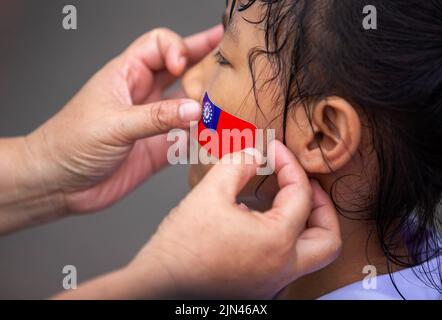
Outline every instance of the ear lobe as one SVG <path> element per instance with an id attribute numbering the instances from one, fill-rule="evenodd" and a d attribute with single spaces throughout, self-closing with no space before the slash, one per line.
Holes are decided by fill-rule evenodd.
<path id="1" fill-rule="evenodd" d="M 350 161 L 356 152 L 360 144 L 361 138 L 361 124 L 359 116 L 356 110 L 344 99 L 337 97 L 331 97 L 321 101 L 314 106 L 310 128 L 305 128 L 305 130 L 310 130 L 310 133 L 305 132 L 305 142 L 297 154 L 298 157 L 306 171 L 312 174 L 326 174 L 340 169 Z"/>

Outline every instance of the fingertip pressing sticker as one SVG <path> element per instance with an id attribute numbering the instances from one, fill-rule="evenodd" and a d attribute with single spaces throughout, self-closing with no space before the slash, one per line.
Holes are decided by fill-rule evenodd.
<path id="1" fill-rule="evenodd" d="M 245 149 L 255 148 L 256 140 L 256 126 L 223 110 L 212 102 L 207 92 L 203 100 L 203 111 L 202 118 L 199 123 L 197 132 L 198 134 L 197 141 L 209 154 L 219 159 L 227 154 L 241 151 Z"/>

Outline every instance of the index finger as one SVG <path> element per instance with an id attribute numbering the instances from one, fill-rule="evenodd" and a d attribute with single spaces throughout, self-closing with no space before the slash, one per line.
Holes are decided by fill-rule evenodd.
<path id="1" fill-rule="evenodd" d="M 152 72 L 158 72 L 167 69 L 177 76 L 182 72 L 185 65 L 180 63 L 180 61 L 187 61 L 187 64 L 194 64 L 198 62 L 217 47 L 222 38 L 224 32 L 221 24 L 215 27 L 188 37 L 184 39 L 176 33 L 168 29 L 162 28 L 156 29 L 143 35 L 133 42 L 125 51 L 123 55 L 131 61 L 139 68 L 139 61 Z M 185 60 L 178 60 L 183 57 Z"/>
<path id="2" fill-rule="evenodd" d="M 224 27 L 220 24 L 210 29 L 196 34 L 188 37 L 185 39 L 185 43 L 188 49 L 188 55 L 190 65 L 198 63 L 218 46 L 224 34 Z"/>
<path id="3" fill-rule="evenodd" d="M 299 232 L 304 229 L 308 218 L 310 216 L 312 205 L 312 190 L 310 182 L 303 168 L 293 154 L 280 142 L 276 140 L 270 143 L 268 153 L 269 161 L 276 173 L 280 190 L 274 200 L 272 209 L 266 214 L 274 214 L 281 215 L 287 222 L 289 227 Z"/>

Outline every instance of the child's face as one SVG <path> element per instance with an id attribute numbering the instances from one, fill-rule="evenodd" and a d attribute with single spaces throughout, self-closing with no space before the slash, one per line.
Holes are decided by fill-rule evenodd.
<path id="1" fill-rule="evenodd" d="M 206 91 L 213 102 L 227 112 L 254 124 L 259 128 L 274 128 L 279 139 L 282 133 L 281 118 L 281 111 L 273 105 L 275 93 L 274 85 L 261 86 L 270 76 L 270 64 L 265 56 L 260 56 L 254 64 L 254 69 L 256 76 L 255 82 L 260 109 L 258 108 L 253 90 L 253 84 L 251 72 L 249 66 L 249 56 L 252 50 L 259 48 L 264 48 L 264 33 L 262 26 L 251 23 L 244 20 L 258 21 L 260 17 L 257 5 L 243 12 L 235 12 L 230 22 L 228 17 L 229 7 L 226 11 L 226 33 L 219 47 L 215 52 L 193 68 L 183 78 L 183 88 L 189 97 L 201 102 Z M 258 188 L 264 177 L 256 177 L 244 189 L 238 200 L 257 209 L 269 207 L 277 190 L 277 185 L 274 177 L 269 178 Z M 191 167 L 189 175 L 190 185 L 195 186 L 211 167 L 199 164 Z"/>

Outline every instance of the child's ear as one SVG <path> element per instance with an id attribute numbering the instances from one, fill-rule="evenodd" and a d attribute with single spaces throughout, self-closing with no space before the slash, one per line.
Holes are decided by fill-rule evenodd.
<path id="1" fill-rule="evenodd" d="M 338 170 L 347 164 L 356 152 L 360 144 L 361 138 L 361 122 L 357 111 L 344 99 L 337 97 L 329 97 L 312 106 L 310 119 L 307 117 L 305 109 L 301 107 L 296 107 L 294 111 L 294 116 L 289 118 L 287 125 L 287 136 L 288 146 L 295 154 L 306 171 L 311 174 L 326 174 Z"/>

